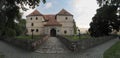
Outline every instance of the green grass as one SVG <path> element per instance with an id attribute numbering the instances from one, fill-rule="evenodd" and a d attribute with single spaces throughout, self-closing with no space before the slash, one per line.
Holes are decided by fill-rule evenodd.
<path id="1" fill-rule="evenodd" d="M 4 56 L 0 51 L 0 58 L 4 58 Z"/>
<path id="2" fill-rule="evenodd" d="M 86 39 L 88 39 L 92 37 L 88 35 L 80 35 L 80 39 L 79 36 L 64 36 L 67 38 L 73 41 L 81 40 Z"/>
<path id="3" fill-rule="evenodd" d="M 20 39 L 24 39 L 22 40 L 27 39 L 31 40 L 32 38 L 32 36 L 26 36 L 22 35 L 24 36 L 17 36 L 14 38 Z M 43 36 L 38 35 L 34 35 L 33 38 L 35 40 L 42 38 Z"/>
<path id="4" fill-rule="evenodd" d="M 112 46 L 112 47 L 105 51 L 103 56 L 105 57 L 103 58 L 120 58 L 120 41 L 119 41 Z"/>

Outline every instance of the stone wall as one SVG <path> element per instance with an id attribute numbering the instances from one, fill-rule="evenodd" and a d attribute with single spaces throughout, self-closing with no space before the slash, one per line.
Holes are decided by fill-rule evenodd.
<path id="1" fill-rule="evenodd" d="M 115 39 L 117 37 L 113 36 L 107 36 L 95 38 L 86 39 L 77 41 L 73 41 L 69 40 L 66 38 L 61 36 L 57 36 L 61 41 L 62 42 L 67 46 L 65 47 L 69 47 L 67 48 L 73 51 L 77 51 L 75 50 L 79 51 L 86 50 L 87 49 L 98 45 L 108 41 L 112 39 Z"/>
<path id="2" fill-rule="evenodd" d="M 78 50 L 79 49 L 84 50 L 98 45 L 108 41 L 112 39 L 116 39 L 115 38 L 114 36 L 103 36 L 105 37 L 92 38 L 90 39 L 80 40 L 76 42 Z"/>
<path id="3" fill-rule="evenodd" d="M 10 38 L 4 38 L 6 37 L 0 38 L 0 40 L 2 40 L 7 43 L 11 44 L 17 47 L 30 51 L 34 51 L 35 50 L 42 44 L 50 37 L 48 36 L 44 36 L 42 37 L 38 40 L 34 40 L 30 39 L 32 40 L 28 39 L 24 39 Z"/>

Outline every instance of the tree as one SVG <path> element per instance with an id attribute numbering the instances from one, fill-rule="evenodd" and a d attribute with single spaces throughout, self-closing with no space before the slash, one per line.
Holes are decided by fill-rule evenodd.
<path id="1" fill-rule="evenodd" d="M 15 25 L 16 36 L 23 35 L 25 35 L 26 29 L 27 31 L 26 27 L 26 23 L 25 19 L 22 19 L 17 23 Z"/>
<path id="2" fill-rule="evenodd" d="M 77 34 L 77 29 L 75 21 L 73 21 L 74 25 L 73 26 L 74 30 L 74 34 Z"/>
<path id="3" fill-rule="evenodd" d="M 14 30 L 15 28 L 16 23 L 14 22 L 15 20 L 19 21 L 21 18 L 21 13 L 20 15 L 19 9 L 23 9 L 25 11 L 26 10 L 25 5 L 29 5 L 30 8 L 34 8 L 38 5 L 41 0 L 0 0 L 0 36 L 4 36 L 7 31 L 5 31 L 9 29 L 12 30 L 10 29 Z M 43 3 L 47 2 L 45 1 L 47 0 L 42 0 Z"/>
<path id="4" fill-rule="evenodd" d="M 91 21 L 89 31 L 91 35 L 92 36 L 96 37 L 110 35 L 108 34 L 112 32 L 112 30 L 120 31 L 119 30 L 120 26 L 119 28 L 120 24 L 119 23 L 120 21 L 117 17 L 116 13 L 117 13 L 116 9 L 117 11 L 117 7 L 113 5 L 107 6 L 109 5 L 103 5 L 105 6 L 101 7 L 97 10 L 97 14 L 95 14 L 95 15 L 92 19 L 92 23 Z"/>
<path id="5" fill-rule="evenodd" d="M 109 6 L 113 5 L 117 7 L 117 10 L 116 10 L 118 13 L 118 19 L 120 19 L 120 0 L 97 0 L 97 2 L 101 8 L 103 5 L 108 5 Z"/>
<path id="6" fill-rule="evenodd" d="M 108 5 L 113 5 L 119 7 L 120 7 L 120 0 L 97 0 L 97 1 L 99 5 L 99 6 Z"/>

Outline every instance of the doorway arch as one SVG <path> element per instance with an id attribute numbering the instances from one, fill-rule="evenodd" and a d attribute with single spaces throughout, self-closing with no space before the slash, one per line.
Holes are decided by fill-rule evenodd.
<path id="1" fill-rule="evenodd" d="M 50 35 L 52 36 L 56 36 L 56 31 L 53 27 L 50 31 Z"/>

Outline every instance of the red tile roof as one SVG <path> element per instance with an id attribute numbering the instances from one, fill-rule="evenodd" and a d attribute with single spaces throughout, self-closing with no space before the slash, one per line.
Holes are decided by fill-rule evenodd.
<path id="1" fill-rule="evenodd" d="M 61 24 L 57 21 L 55 17 L 56 17 L 56 15 L 68 15 L 72 16 L 72 14 L 71 14 L 65 10 L 63 8 L 58 14 L 54 15 L 53 14 L 47 15 L 43 15 L 37 10 L 34 11 L 30 14 L 27 16 L 43 16 L 46 22 L 48 22 L 43 26 L 62 26 L 62 24 Z"/>
<path id="2" fill-rule="evenodd" d="M 42 16 L 42 15 L 38 10 L 35 10 L 30 14 L 27 16 Z"/>
<path id="3" fill-rule="evenodd" d="M 49 21 L 43 26 L 61 26 L 63 25 L 58 22 L 57 21 L 55 18 L 55 15 L 44 15 L 45 19 Z"/>
<path id="4" fill-rule="evenodd" d="M 63 9 L 56 15 L 68 15 L 72 16 L 72 14 L 71 14 L 64 9 Z"/>
<path id="5" fill-rule="evenodd" d="M 55 19 L 55 15 L 51 14 L 47 15 L 45 15 L 43 16 L 45 20 L 49 20 L 49 18 L 51 18 Z"/>

